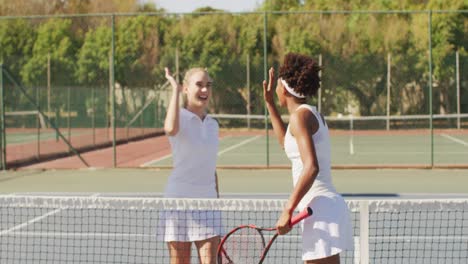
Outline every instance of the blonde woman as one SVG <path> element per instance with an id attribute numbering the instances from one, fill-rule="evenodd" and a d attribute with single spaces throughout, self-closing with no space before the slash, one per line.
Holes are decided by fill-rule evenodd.
<path id="1" fill-rule="evenodd" d="M 206 70 L 202 68 L 192 68 L 185 75 L 182 85 L 178 84 L 166 67 L 166 77 L 173 89 L 172 96 L 168 107 L 164 125 L 165 134 L 169 136 L 173 160 L 173 169 L 169 177 L 165 192 L 165 198 L 215 198 L 219 197 L 216 169 L 216 163 L 219 141 L 218 142 L 219 127 L 217 121 L 207 115 L 207 106 L 212 93 L 212 80 Z M 192 242 L 196 246 L 199 258 L 199 263 L 206 264 L 216 264 L 216 253 L 222 231 L 219 212 L 207 211 L 178 211 L 176 212 L 166 212 L 163 225 L 164 239 L 167 243 L 170 253 L 172 264 L 190 263 Z M 180 93 L 186 95 L 186 102 L 185 107 L 179 108 Z"/>

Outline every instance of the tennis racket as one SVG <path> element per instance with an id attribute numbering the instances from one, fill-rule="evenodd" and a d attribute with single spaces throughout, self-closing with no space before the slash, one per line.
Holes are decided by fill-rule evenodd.
<path id="1" fill-rule="evenodd" d="M 278 231 L 274 228 L 263 228 L 252 225 L 243 225 L 233 229 L 223 237 L 219 246 L 217 254 L 219 264 L 262 264 L 272 244 L 278 236 L 278 232 L 276 232 L 266 245 L 264 235 L 265 232 Z M 300 213 L 292 217 L 290 225 L 293 226 L 309 216 L 312 215 L 312 209 L 308 207 Z"/>

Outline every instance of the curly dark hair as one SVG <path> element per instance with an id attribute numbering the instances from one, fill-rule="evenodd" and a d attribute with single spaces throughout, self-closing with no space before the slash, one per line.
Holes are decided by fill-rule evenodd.
<path id="1" fill-rule="evenodd" d="M 286 81 L 289 86 L 297 92 L 306 96 L 312 96 L 316 95 L 320 86 L 320 78 L 318 74 L 321 68 L 316 61 L 311 58 L 311 57 L 295 53 L 289 53 L 285 55 L 283 64 L 280 68 L 279 73 L 279 77 Z"/>

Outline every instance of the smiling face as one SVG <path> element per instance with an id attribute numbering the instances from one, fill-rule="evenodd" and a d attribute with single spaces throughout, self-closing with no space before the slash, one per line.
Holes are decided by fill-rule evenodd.
<path id="1" fill-rule="evenodd" d="M 192 109 L 196 111 L 204 111 L 208 105 L 209 100 L 211 95 L 212 81 L 208 74 L 205 70 L 201 69 L 196 69 L 191 72 L 189 71 L 184 81 L 184 91 L 187 97 L 187 108 Z"/>

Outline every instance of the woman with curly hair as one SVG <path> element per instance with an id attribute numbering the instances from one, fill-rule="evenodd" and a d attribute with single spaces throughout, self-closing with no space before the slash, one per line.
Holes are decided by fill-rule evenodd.
<path id="1" fill-rule="evenodd" d="M 286 108 L 290 114 L 289 125 L 285 126 L 274 103 L 272 86 L 275 77 L 273 67 L 269 71 L 269 82 L 263 81 L 264 96 L 275 134 L 280 145 L 284 147 L 286 153 L 292 164 L 292 173 L 294 188 L 282 213 L 276 225 L 279 234 L 285 234 L 290 231 L 289 222 L 296 207 L 301 211 L 307 206 L 312 208 L 314 213 L 312 217 L 305 219 L 302 224 L 302 260 L 308 264 L 335 264 L 340 263 L 340 252 L 353 248 L 353 237 L 349 211 L 343 198 L 334 188 L 331 178 L 331 155 L 329 133 L 325 119 L 314 106 L 306 104 L 307 97 L 315 96 L 320 86 L 320 79 L 318 73 L 321 69 L 312 58 L 298 54 L 290 53 L 285 56 L 283 64 L 280 68 L 276 89 L 279 105 Z"/>

